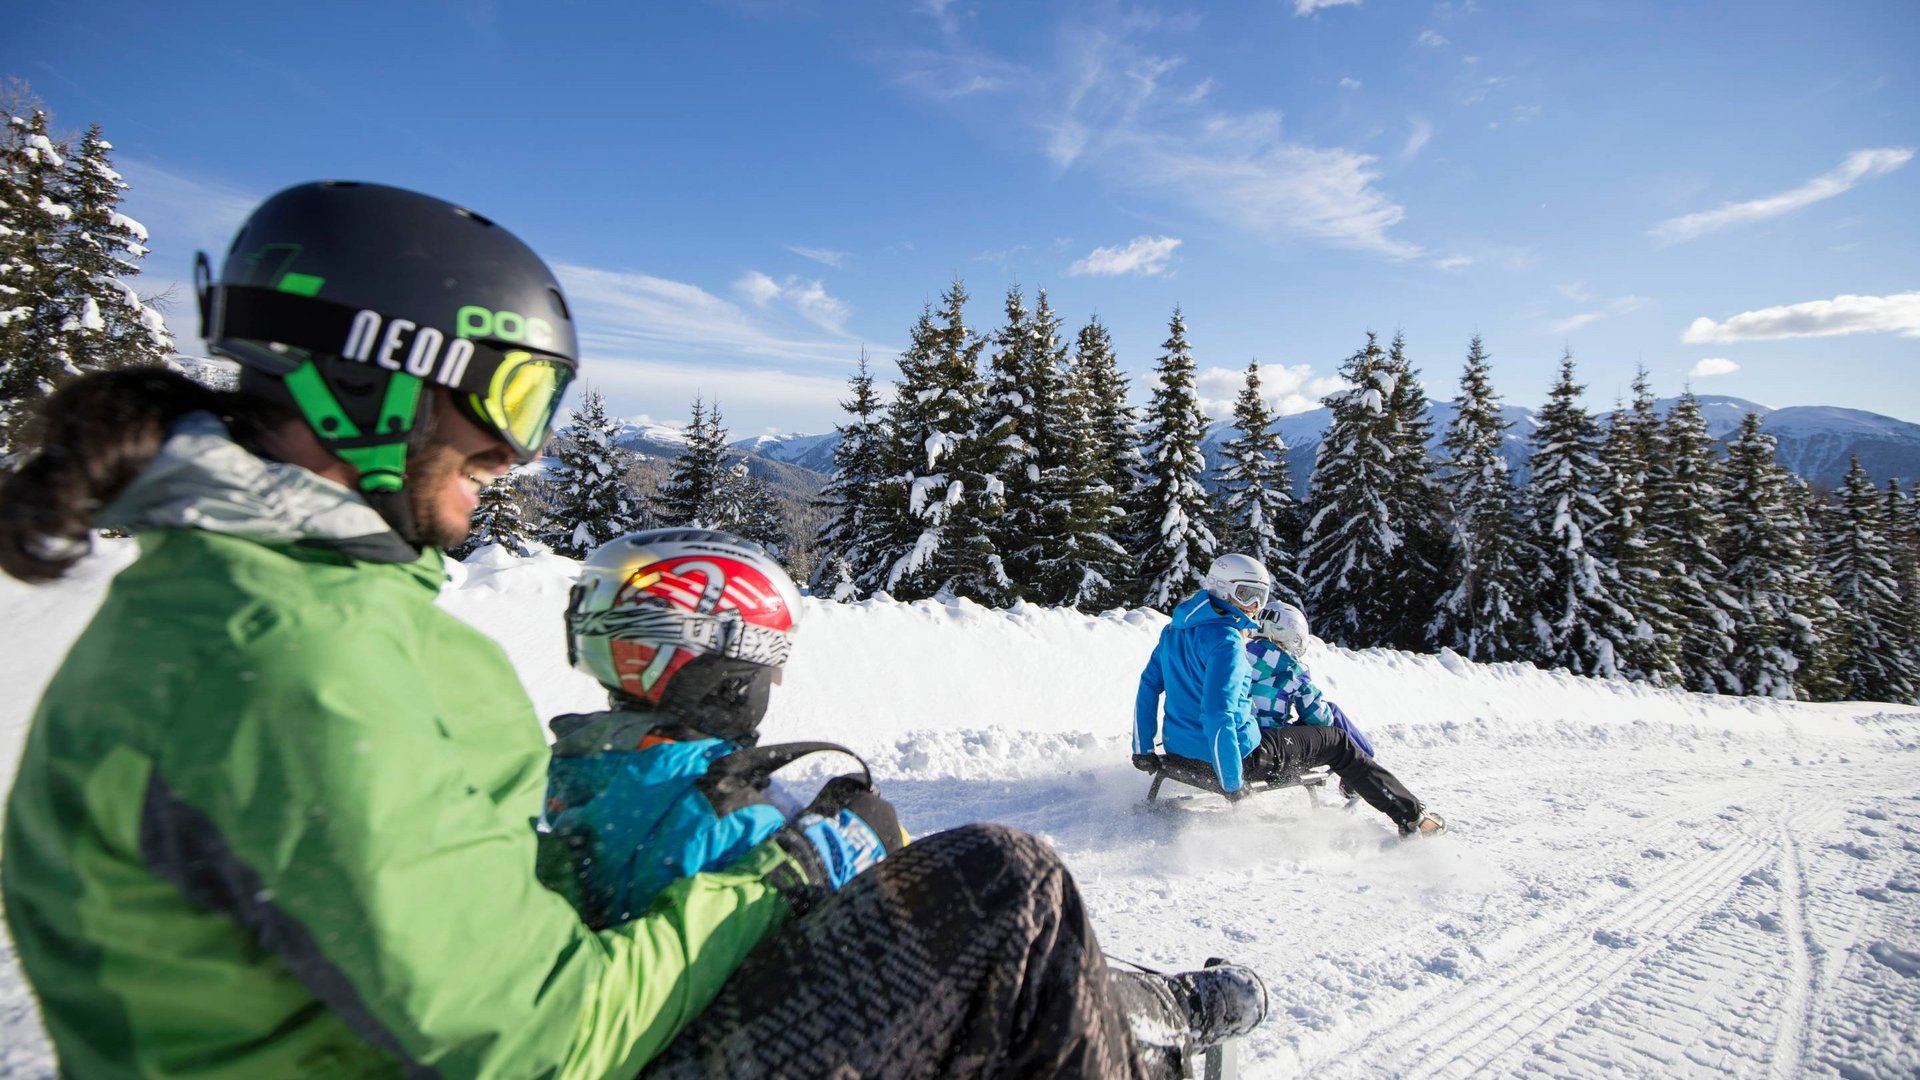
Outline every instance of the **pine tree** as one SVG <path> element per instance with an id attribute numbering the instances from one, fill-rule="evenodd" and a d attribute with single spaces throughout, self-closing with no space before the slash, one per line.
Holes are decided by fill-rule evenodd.
<path id="1" fill-rule="evenodd" d="M 1606 477 L 1601 500 L 1606 509 L 1605 526 L 1593 541 L 1603 560 L 1614 567 L 1618 580 L 1615 598 L 1632 618 L 1632 631 L 1619 645 L 1620 672 L 1627 678 L 1676 686 L 1684 681 L 1679 667 L 1678 618 L 1669 606 L 1668 563 L 1658 533 L 1650 528 L 1649 491 L 1655 457 L 1659 450 L 1660 422 L 1645 368 L 1640 368 L 1633 384 L 1634 398 L 1630 408 L 1616 408 L 1601 455 Z"/>
<path id="2" fill-rule="evenodd" d="M 779 501 L 772 488 L 765 480 L 753 474 L 745 458 L 723 469 L 713 504 L 713 516 L 709 526 L 757 543 L 786 567 L 791 565 L 791 537 Z M 718 425 L 716 413 L 708 423 Z"/>
<path id="3" fill-rule="evenodd" d="M 1832 596 L 1832 584 L 1820 559 L 1822 536 L 1836 531 L 1827 519 L 1837 516 L 1830 504 L 1815 495 L 1805 479 L 1781 467 L 1780 472 L 1786 497 L 1785 528 L 1800 540 L 1794 548 L 1801 557 L 1792 564 L 1791 615 L 1784 641 L 1799 663 L 1794 675 L 1794 695 L 1801 700 L 1827 701 L 1840 700 L 1846 695 L 1840 672 L 1841 642 L 1845 634 L 1845 613 Z"/>
<path id="4" fill-rule="evenodd" d="M 1437 606 L 1430 633 L 1433 641 L 1478 662 L 1522 659 L 1533 654 L 1529 578 L 1540 564 L 1539 554 L 1518 527 L 1515 491 L 1502 447 L 1511 424 L 1500 417 L 1500 402 L 1491 384 L 1489 360 L 1478 334 L 1470 342 L 1454 417 L 1442 442 L 1447 456 L 1439 482 L 1451 509 L 1446 581 L 1451 585 Z"/>
<path id="5" fill-rule="evenodd" d="M 1247 367 L 1245 383 L 1235 402 L 1233 425 L 1238 434 L 1221 446 L 1221 460 L 1216 476 L 1221 549 L 1246 553 L 1260 560 L 1273 576 L 1275 598 L 1300 606 L 1302 588 L 1296 560 L 1299 509 L 1293 497 L 1284 442 L 1272 426 L 1274 418 L 1260 391 L 1259 365 L 1256 360 Z"/>
<path id="6" fill-rule="evenodd" d="M 661 482 L 652 499 L 652 511 L 662 525 L 668 527 L 721 528 L 719 522 L 724 515 L 720 505 L 727 469 L 726 431 L 721 427 L 717 401 L 710 410 L 697 397 L 692 405 L 690 422 L 686 432 L 685 449 L 674 461 L 667 479 Z"/>
<path id="7" fill-rule="evenodd" d="M 1915 698 L 1915 681 L 1906 647 L 1911 615 L 1902 605 L 1900 576 L 1887 530 L 1887 512 L 1879 494 L 1855 452 L 1841 485 L 1824 556 L 1824 567 L 1845 628 L 1835 664 L 1844 697 L 1855 700 L 1906 702 Z"/>
<path id="8" fill-rule="evenodd" d="M 1144 466 L 1132 497 L 1127 544 L 1138 560 L 1137 599 L 1146 606 L 1167 611 L 1198 587 L 1217 550 L 1217 542 L 1206 523 L 1209 511 L 1208 497 L 1202 483 L 1206 467 L 1201 445 L 1208 421 L 1202 411 L 1196 390 L 1195 371 L 1182 312 L 1176 307 L 1170 321 L 1170 333 L 1157 367 L 1159 385 L 1155 388 L 1142 434 Z"/>
<path id="9" fill-rule="evenodd" d="M 1725 672 L 1725 690 L 1735 694 L 1781 698 L 1796 697 L 1795 675 L 1806 659 L 1805 632 L 1812 622 L 1804 610 L 1810 554 L 1794 508 L 1785 472 L 1774 462 L 1775 439 L 1761 430 L 1760 416 L 1749 412 L 1737 436 L 1729 443 L 1722 511 L 1726 525 L 1721 555 L 1727 570 L 1727 594 L 1736 602 L 1733 652 Z"/>
<path id="10" fill-rule="evenodd" d="M 1446 553 L 1445 513 L 1427 444 L 1431 436 L 1430 402 L 1406 354 L 1404 336 L 1396 332 L 1380 376 L 1386 394 L 1385 419 L 1391 454 L 1387 464 L 1390 478 L 1385 495 L 1388 519 L 1400 540 L 1389 555 L 1386 579 L 1378 584 L 1395 600 L 1380 631 L 1382 643 L 1405 650 L 1424 650 L 1433 647 L 1427 632 L 1444 588 L 1442 574 Z"/>
<path id="11" fill-rule="evenodd" d="M 1074 355 L 1068 363 L 1058 419 L 1048 422 L 1061 432 L 1060 495 L 1065 502 L 1062 547 L 1040 584 L 1043 602 L 1096 610 L 1128 603 L 1137 569 L 1133 557 L 1115 535 L 1124 531 L 1126 514 L 1122 503 L 1141 460 L 1136 440 L 1137 419 L 1126 403 L 1127 381 L 1118 368 L 1107 332 L 1095 317 L 1078 333 Z"/>
<path id="12" fill-rule="evenodd" d="M 1889 478 L 1885 506 L 1885 525 L 1898 584 L 1900 621 L 1897 628 L 1900 633 L 1900 646 L 1908 671 L 1920 671 L 1920 500 L 1903 492 L 1897 479 Z"/>
<path id="13" fill-rule="evenodd" d="M 484 487 L 480 492 L 479 505 L 473 516 L 468 538 L 448 552 L 455 557 L 463 559 L 487 545 L 499 545 L 520 558 L 531 555 L 529 531 L 525 523 L 520 502 L 521 498 L 513 475 L 509 474 Z"/>
<path id="14" fill-rule="evenodd" d="M 632 453 L 616 444 L 617 422 L 606 414 L 604 398 L 597 390 L 588 388 L 567 427 L 557 434 L 554 455 L 556 465 L 551 475 L 553 506 L 543 538 L 556 553 L 582 559 L 601 544 L 645 525 L 642 506 L 629 492 L 624 477 L 632 463 Z"/>
<path id="15" fill-rule="evenodd" d="M 1395 479 L 1392 460 L 1396 439 L 1386 407 L 1393 388 L 1376 335 L 1369 331 L 1365 346 L 1342 363 L 1341 375 L 1351 388 L 1322 399 L 1332 417 L 1313 466 L 1301 558 L 1306 607 L 1319 636 L 1353 648 L 1381 645 L 1399 622 L 1398 599 L 1383 588 L 1402 538 L 1391 515 L 1390 498 Z"/>
<path id="16" fill-rule="evenodd" d="M 126 280 L 139 273 L 138 261 L 145 253 L 146 229 L 117 209 L 128 186 L 110 164 L 111 147 L 95 124 L 83 135 L 68 164 L 65 192 L 72 213 L 63 232 L 65 280 L 60 284 L 61 298 L 70 311 L 62 328 L 67 334 L 65 349 L 73 365 L 82 371 L 96 371 L 161 362 L 174 346 L 159 312 L 142 300 Z"/>
<path id="17" fill-rule="evenodd" d="M 1737 602 L 1726 592 L 1726 568 L 1719 555 L 1725 524 L 1720 508 L 1723 469 L 1715 453 L 1697 397 L 1688 388 L 1674 404 L 1659 431 L 1647 480 L 1647 531 L 1657 553 L 1674 635 L 1679 669 L 1686 688 L 1713 694 L 1729 687 L 1726 673 L 1734 648 Z"/>
<path id="18" fill-rule="evenodd" d="M 1047 430 L 1043 410 L 1057 406 L 1061 390 L 1056 339 L 1043 344 L 1037 318 L 1026 307 L 1021 288 L 1010 286 L 1005 301 L 1006 325 L 994 336 L 985 395 L 979 418 L 979 440 L 985 453 L 980 465 L 992 472 L 1001 486 L 1004 510 L 993 522 L 991 535 L 1015 594 L 1036 596 L 1049 544 L 1059 536 L 1058 522 L 1049 522 L 1049 494 L 1044 471 L 1051 457 L 1057 459 L 1057 433 Z M 1047 336 L 1057 339 L 1057 326 Z"/>
<path id="19" fill-rule="evenodd" d="M 0 143 L 0 461 L 20 449 L 21 431 L 38 403 L 78 372 L 66 350 L 68 310 L 59 297 L 60 282 L 67 276 L 63 231 L 73 212 L 65 201 L 65 159 L 48 134 L 48 114 L 36 107 L 27 117 L 9 116 Z"/>
<path id="20" fill-rule="evenodd" d="M 943 295 L 938 321 L 925 309 L 899 362 L 902 374 L 889 414 L 888 476 L 881 488 L 885 533 L 877 554 L 877 573 L 860 584 L 908 599 L 938 596 L 969 597 L 991 606 L 1011 601 L 1013 591 L 987 529 L 1003 508 L 999 481 L 986 466 L 994 456 L 983 444 L 977 425 L 984 388 L 977 357 L 985 344 L 965 322 L 966 290 L 957 279 Z"/>
<path id="21" fill-rule="evenodd" d="M 841 601 L 857 600 L 863 593 L 857 582 L 858 569 L 868 565 L 867 552 L 875 541 L 873 508 L 881 481 L 887 432 L 881 404 L 874 389 L 867 352 L 863 347 L 856 372 L 849 382 L 853 397 L 841 403 L 851 420 L 836 428 L 841 437 L 833 452 L 834 472 L 814 504 L 828 513 L 815 538 L 819 558 L 809 583 L 813 593 Z"/>
<path id="22" fill-rule="evenodd" d="M 1601 458 L 1603 436 L 1596 421 L 1579 402 L 1585 388 L 1574 381 L 1574 360 L 1569 352 L 1563 358 L 1559 377 L 1538 417 L 1538 425 L 1531 438 L 1531 477 L 1526 491 L 1533 541 L 1542 553 L 1542 573 L 1535 603 L 1535 631 L 1539 657 L 1548 665 L 1565 668 L 1577 674 L 1612 678 L 1622 676 L 1620 649 L 1633 635 L 1634 619 L 1618 602 L 1619 580 L 1616 570 L 1594 545 L 1608 527 L 1608 509 L 1600 499 L 1607 477 Z"/>

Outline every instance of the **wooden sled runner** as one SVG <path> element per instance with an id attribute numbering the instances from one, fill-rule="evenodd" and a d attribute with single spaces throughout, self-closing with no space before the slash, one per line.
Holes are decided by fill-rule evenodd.
<path id="1" fill-rule="evenodd" d="M 1167 780 L 1225 797 L 1211 763 L 1178 755 L 1159 754 L 1159 768 L 1152 773 L 1146 802 L 1153 803 L 1159 800 L 1162 786 Z M 1250 792 L 1257 793 L 1295 787 L 1304 788 L 1315 806 L 1323 805 L 1321 796 L 1331 772 L 1325 767 L 1307 770 L 1297 775 L 1276 780 L 1252 780 L 1246 785 Z"/>

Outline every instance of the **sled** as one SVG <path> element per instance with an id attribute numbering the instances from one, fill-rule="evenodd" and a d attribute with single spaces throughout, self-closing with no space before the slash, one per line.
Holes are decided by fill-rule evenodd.
<path id="1" fill-rule="evenodd" d="M 1159 754 L 1159 767 L 1152 773 L 1146 801 L 1151 804 L 1159 801 L 1162 786 L 1167 780 L 1225 797 L 1211 763 L 1174 754 Z M 1251 794 L 1290 788 L 1304 788 L 1314 806 L 1323 805 L 1322 794 L 1330 774 L 1330 769 L 1319 767 L 1283 778 L 1251 781 L 1246 785 Z"/>

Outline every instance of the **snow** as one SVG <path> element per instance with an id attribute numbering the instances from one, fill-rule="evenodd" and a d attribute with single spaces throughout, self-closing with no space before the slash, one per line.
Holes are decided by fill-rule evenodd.
<path id="1" fill-rule="evenodd" d="M 1920 1058 L 1920 713 L 1905 707 L 1720 698 L 1463 659 L 1311 645 L 1304 656 L 1324 688 L 1367 731 L 1387 765 L 1453 825 L 1447 837 L 1404 843 L 1376 813 L 1315 807 L 1296 790 L 1262 794 L 1235 807 L 1196 792 L 1150 810 L 1126 749 L 1137 674 L 1166 619 L 1153 611 L 992 610 L 969 602 L 809 601 L 764 742 L 826 737 L 862 752 L 915 836 L 973 820 L 1003 820 L 1047 838 L 1072 868 L 1108 953 L 1158 968 L 1193 966 L 1216 954 L 1254 966 L 1269 980 L 1273 1013 L 1242 1047 L 1243 1076 L 1916 1076 Z M 559 624 L 577 562 L 551 555 L 514 560 L 495 550 L 477 555 L 442 596 L 445 608 L 501 640 L 544 716 L 599 705 L 599 688 L 567 667 Z M 68 583 L 35 589 L 0 579 L 0 678 L 12 691 L 0 705 L 0 766 L 11 776 L 33 700 L 132 545 L 108 540 Z M 10 951 L 0 951 L 0 1076 L 51 1076 L 52 1062 Z"/>

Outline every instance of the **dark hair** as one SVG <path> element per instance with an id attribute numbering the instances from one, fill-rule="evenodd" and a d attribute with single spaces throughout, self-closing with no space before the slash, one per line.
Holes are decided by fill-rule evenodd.
<path id="1" fill-rule="evenodd" d="M 27 441 L 40 447 L 13 475 L 0 474 L 0 569 L 23 582 L 40 583 L 57 579 L 91 550 L 92 515 L 121 492 L 159 451 L 173 422 L 192 411 L 208 411 L 220 416 L 243 442 L 280 417 L 280 410 L 235 392 L 213 390 L 165 367 L 136 367 L 87 375 L 73 381 L 45 401 Z"/>

